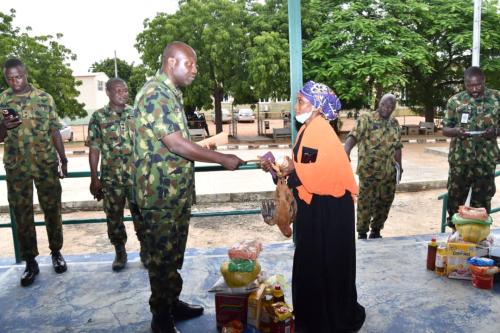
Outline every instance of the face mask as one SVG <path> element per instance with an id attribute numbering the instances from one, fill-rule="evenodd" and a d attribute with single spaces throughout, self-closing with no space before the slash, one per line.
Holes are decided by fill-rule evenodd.
<path id="1" fill-rule="evenodd" d="M 301 123 L 305 123 L 310 117 L 312 114 L 312 110 L 311 112 L 305 113 L 299 115 L 295 115 L 295 119 L 299 122 Z"/>

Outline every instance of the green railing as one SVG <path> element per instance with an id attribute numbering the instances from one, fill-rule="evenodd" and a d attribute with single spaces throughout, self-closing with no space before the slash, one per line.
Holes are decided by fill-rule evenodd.
<path id="1" fill-rule="evenodd" d="M 191 214 L 192 217 L 213 217 L 220 216 L 243 215 L 261 214 L 261 209 L 248 209 L 246 210 L 218 211 L 208 212 L 196 212 Z M 0 224 L 0 228 L 11 228 L 14 246 L 14 250 L 16 263 L 21 262 L 18 237 L 17 236 L 17 225 L 14 212 L 10 208 L 10 223 Z M 97 218 L 93 219 L 83 219 L 63 220 L 63 225 L 87 224 L 102 223 L 106 222 L 106 218 Z M 224 171 L 228 171 L 221 166 L 215 165 L 209 165 L 207 166 L 195 166 L 195 172 Z M 90 177 L 90 172 L 70 172 L 66 178 L 86 178 Z M 238 170 L 246 170 L 259 169 L 258 165 L 254 163 L 244 165 L 240 166 Z M 34 226 L 41 226 L 45 225 L 45 221 L 36 221 Z M 124 221 L 132 221 L 131 215 L 124 217 Z M 0 175 L 0 181 L 6 180 L 6 175 Z"/>
<path id="2" fill-rule="evenodd" d="M 441 218 L 442 216 L 441 227 L 441 233 L 444 233 L 445 231 L 447 216 L 448 197 L 448 193 L 447 192 L 438 196 L 438 200 L 443 200 L 442 213 Z M 500 207 L 496 208 L 492 208 L 490 212 L 490 214 L 492 214 L 500 211 Z M 496 177 L 500 176 L 500 171 L 495 172 L 495 177 Z"/>

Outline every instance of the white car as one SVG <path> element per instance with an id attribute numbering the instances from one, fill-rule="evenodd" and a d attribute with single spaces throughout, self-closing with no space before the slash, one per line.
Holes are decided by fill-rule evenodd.
<path id="1" fill-rule="evenodd" d="M 73 141 L 74 137 L 73 131 L 71 126 L 68 125 L 64 122 L 62 121 L 60 122 L 62 127 L 60 130 L 60 133 L 63 141 L 67 140 L 68 141 L 70 142 Z"/>
<path id="2" fill-rule="evenodd" d="M 240 109 L 238 112 L 238 122 L 252 122 L 252 124 L 255 120 L 255 118 L 254 113 L 252 109 Z"/>
<path id="3" fill-rule="evenodd" d="M 224 124 L 231 123 L 232 121 L 232 115 L 230 110 L 226 109 L 222 108 L 224 109 L 221 109 L 222 119 L 222 123 Z M 214 112 L 212 119 L 212 120 L 215 124 L 215 114 Z"/>
<path id="4" fill-rule="evenodd" d="M 232 119 L 232 115 L 230 110 L 226 109 L 222 109 L 222 123 L 231 123 Z"/>

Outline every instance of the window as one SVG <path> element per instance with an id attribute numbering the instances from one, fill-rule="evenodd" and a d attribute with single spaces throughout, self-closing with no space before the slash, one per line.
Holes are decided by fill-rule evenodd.
<path id="1" fill-rule="evenodd" d="M 99 91 L 103 91 L 104 89 L 104 82 L 99 80 L 98 81 L 97 88 Z"/>

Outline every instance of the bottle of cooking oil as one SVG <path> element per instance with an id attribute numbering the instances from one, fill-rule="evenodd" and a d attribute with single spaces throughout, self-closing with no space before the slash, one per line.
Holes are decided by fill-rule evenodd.
<path id="1" fill-rule="evenodd" d="M 435 270 L 436 274 L 440 275 L 441 276 L 446 275 L 446 263 L 447 259 L 446 252 L 446 248 L 445 244 L 439 244 L 437 250 L 436 255 Z"/>
<path id="2" fill-rule="evenodd" d="M 267 287 L 264 292 L 264 298 L 261 305 L 261 315 L 260 317 L 259 328 L 262 333 L 271 333 L 272 312 L 273 312 L 272 306 L 273 292 L 271 288 Z"/>
<path id="3" fill-rule="evenodd" d="M 273 296 L 272 301 L 273 303 L 280 302 L 285 302 L 284 294 L 282 290 L 280 285 L 275 285 L 273 292 Z"/>

